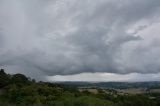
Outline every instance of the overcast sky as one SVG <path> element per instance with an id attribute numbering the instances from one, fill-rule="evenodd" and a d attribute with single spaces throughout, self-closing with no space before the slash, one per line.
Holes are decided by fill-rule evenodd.
<path id="1" fill-rule="evenodd" d="M 98 81 L 137 81 L 160 80 L 160 0 L 0 0 L 0 66 L 6 69 L 10 73 L 22 73 L 34 78 L 41 80 L 47 79 L 48 80 L 69 80 L 73 81 L 75 80 Z"/>

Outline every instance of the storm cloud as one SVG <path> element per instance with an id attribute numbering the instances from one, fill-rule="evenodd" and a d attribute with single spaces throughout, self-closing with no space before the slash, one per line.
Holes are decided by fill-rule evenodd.
<path id="1" fill-rule="evenodd" d="M 156 0 L 83 0 L 13 0 L 0 0 L 0 66 L 20 72 L 29 74 L 31 76 L 36 76 L 37 74 L 41 76 L 52 75 L 66 75 L 83 73 L 90 72 L 88 73 L 101 72 L 122 74 L 135 73 L 147 74 L 150 73 L 160 73 L 160 29 L 159 31 L 160 23 L 160 1 Z"/>

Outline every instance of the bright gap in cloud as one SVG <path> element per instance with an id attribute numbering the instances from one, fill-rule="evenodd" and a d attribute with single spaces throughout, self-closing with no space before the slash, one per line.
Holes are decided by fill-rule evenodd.
<path id="1" fill-rule="evenodd" d="M 160 81 L 160 73 L 156 74 L 145 74 L 133 73 L 127 74 L 121 75 L 123 74 L 106 73 L 79 73 L 81 74 L 67 75 L 63 75 L 47 76 L 46 78 L 47 80 L 52 82 L 53 80 L 53 82 L 56 81 L 88 81 L 107 82 L 113 81 L 118 82 L 136 82 L 151 81 Z"/>

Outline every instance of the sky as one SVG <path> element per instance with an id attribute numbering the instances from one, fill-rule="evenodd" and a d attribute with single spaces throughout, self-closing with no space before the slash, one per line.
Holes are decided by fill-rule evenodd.
<path id="1" fill-rule="evenodd" d="M 0 67 L 5 68 L 8 73 L 21 73 L 38 80 L 59 81 L 160 81 L 160 4 L 160 0 L 0 0 Z"/>

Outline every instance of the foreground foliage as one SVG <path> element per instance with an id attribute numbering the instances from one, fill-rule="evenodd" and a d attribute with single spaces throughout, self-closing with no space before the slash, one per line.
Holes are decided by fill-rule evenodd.
<path id="1" fill-rule="evenodd" d="M 77 88 L 75 87 L 68 87 L 61 85 L 45 82 L 37 82 L 34 80 L 32 80 L 21 74 L 9 75 L 5 73 L 3 69 L 1 69 L 0 72 L 0 106 L 160 106 L 160 97 L 152 98 L 152 99 L 147 96 L 141 95 L 120 95 L 106 94 L 101 91 L 96 94 L 91 93 L 87 91 L 79 92 Z"/>

